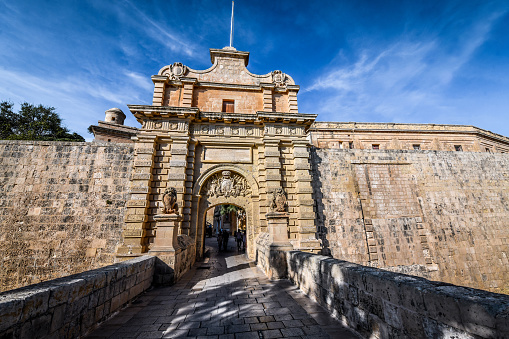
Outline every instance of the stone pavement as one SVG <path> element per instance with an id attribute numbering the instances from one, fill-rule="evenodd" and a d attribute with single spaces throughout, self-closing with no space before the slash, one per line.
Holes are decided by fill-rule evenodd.
<path id="1" fill-rule="evenodd" d="M 300 290 L 286 280 L 271 281 L 242 253 L 237 252 L 234 239 L 230 238 L 229 252 L 218 252 L 215 238 L 206 238 L 207 256 L 203 262 L 196 264 L 176 285 L 169 287 L 155 288 L 145 293 L 111 319 L 104 323 L 86 338 L 90 339 L 103 338 L 246 338 L 264 339 L 285 337 L 297 338 L 359 338 L 355 334 L 331 317 L 326 310 L 303 294 Z"/>

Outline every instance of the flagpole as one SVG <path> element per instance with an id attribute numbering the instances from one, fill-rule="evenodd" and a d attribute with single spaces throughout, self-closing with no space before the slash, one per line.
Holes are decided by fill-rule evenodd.
<path id="1" fill-rule="evenodd" d="M 231 23 L 230 40 L 230 47 L 232 47 L 233 39 L 233 30 L 234 14 L 234 1 L 232 1 L 232 6 Z"/>

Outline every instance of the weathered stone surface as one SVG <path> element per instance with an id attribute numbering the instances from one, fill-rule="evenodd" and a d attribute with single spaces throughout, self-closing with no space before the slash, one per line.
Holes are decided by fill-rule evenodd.
<path id="1" fill-rule="evenodd" d="M 319 234 L 325 247 L 335 257 L 362 264 L 445 282 L 493 291 L 507 291 L 509 280 L 509 229 L 503 225 L 508 216 L 509 186 L 509 157 L 505 154 L 497 154 L 466 152 L 401 151 L 396 150 L 314 149 L 311 157 L 314 193 L 317 203 L 316 217 Z"/>
<path id="2" fill-rule="evenodd" d="M 83 336 L 94 326 L 96 322 L 107 317 L 144 291 L 151 285 L 155 266 L 155 258 L 151 256 L 144 256 L 124 262 L 92 271 L 88 271 L 71 277 L 62 278 L 6 292 L 0 295 L 0 337 L 41 338 L 46 336 L 53 337 L 74 337 Z M 115 291 L 108 294 L 106 290 Z M 116 274 L 112 275 L 113 270 Z"/>
<path id="3" fill-rule="evenodd" d="M 120 241 L 120 233 L 125 211 L 125 202 L 128 197 L 129 177 L 133 160 L 134 150 L 133 145 L 56 142 L 0 141 L 0 210 L 0 257 L 2 269 L 0 273 L 0 291 L 7 290 L 84 271 L 113 263 L 116 247 Z"/>
<path id="4" fill-rule="evenodd" d="M 509 328 L 502 322 L 508 318 L 509 296 L 463 287 L 429 281 L 422 278 L 416 278 L 396 273 L 383 271 L 321 256 L 295 251 L 287 252 L 288 278 L 303 291 L 328 309 L 330 313 L 343 320 L 352 328 L 367 336 L 377 333 L 380 338 L 405 337 L 425 337 L 430 338 L 443 337 L 472 338 L 476 337 L 501 338 L 509 336 Z"/>

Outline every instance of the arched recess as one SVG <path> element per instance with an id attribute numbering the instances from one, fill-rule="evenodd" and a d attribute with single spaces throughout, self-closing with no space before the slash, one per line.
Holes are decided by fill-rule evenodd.
<path id="1" fill-rule="evenodd" d="M 195 217 L 193 222 L 191 222 L 191 230 L 190 234 L 195 236 L 197 248 L 197 257 L 203 257 L 205 230 L 205 214 L 208 209 L 221 204 L 232 204 L 243 208 L 246 212 L 247 248 L 247 253 L 250 258 L 254 258 L 255 254 L 254 245 L 254 241 L 259 229 L 259 188 L 258 184 L 254 177 L 239 166 L 231 165 L 216 165 L 210 168 L 201 175 L 197 180 L 193 189 L 193 210 L 198 213 L 193 213 Z M 217 186 L 222 184 L 222 188 Z"/>

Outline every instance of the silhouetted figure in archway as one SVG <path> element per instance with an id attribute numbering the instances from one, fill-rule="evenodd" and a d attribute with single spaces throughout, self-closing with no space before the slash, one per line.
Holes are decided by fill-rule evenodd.
<path id="1" fill-rule="evenodd" d="M 229 232 L 227 230 L 223 230 L 222 238 L 224 251 L 227 251 L 228 241 L 229 236 Z"/>
<path id="2" fill-rule="evenodd" d="M 220 251 L 221 251 L 223 243 L 223 231 L 221 230 L 219 230 L 217 235 L 218 249 Z"/>
<path id="3" fill-rule="evenodd" d="M 237 250 L 240 251 L 242 246 L 243 241 L 242 238 L 242 233 L 239 229 L 239 231 L 236 231 L 235 237 L 236 237 L 237 246 Z"/>

